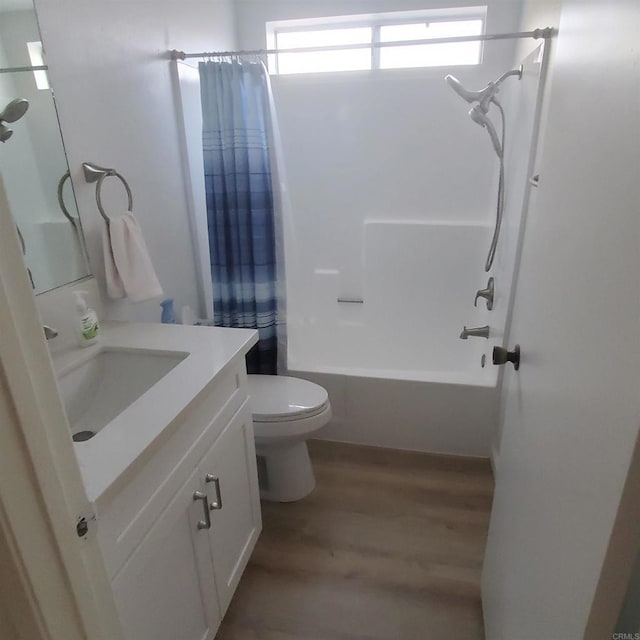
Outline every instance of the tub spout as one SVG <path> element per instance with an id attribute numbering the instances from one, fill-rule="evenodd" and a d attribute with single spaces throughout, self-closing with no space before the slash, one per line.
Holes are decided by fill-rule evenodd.
<path id="1" fill-rule="evenodd" d="M 485 325 L 487 326 L 470 328 L 468 329 L 465 325 L 459 337 L 465 340 L 470 336 L 475 337 L 480 337 L 488 339 L 489 335 L 489 326 Z"/>

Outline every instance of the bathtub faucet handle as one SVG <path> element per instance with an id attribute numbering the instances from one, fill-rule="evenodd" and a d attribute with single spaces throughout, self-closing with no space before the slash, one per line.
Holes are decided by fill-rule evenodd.
<path id="1" fill-rule="evenodd" d="M 474 303 L 474 307 L 477 307 L 477 302 L 479 297 L 486 299 L 486 308 L 491 311 L 493 309 L 494 297 L 494 278 L 490 277 L 486 288 L 477 291 L 475 296 Z"/>

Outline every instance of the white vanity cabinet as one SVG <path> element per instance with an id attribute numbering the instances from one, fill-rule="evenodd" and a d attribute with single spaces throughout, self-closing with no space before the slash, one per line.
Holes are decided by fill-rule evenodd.
<path id="1" fill-rule="evenodd" d="M 207 532 L 197 528 L 202 514 L 201 506 L 193 501 L 192 496 L 203 487 L 199 468 L 178 492 L 144 539 L 112 582 L 114 596 L 126 638 L 130 640 L 206 640 L 213 638 L 221 620 Z"/>
<path id="2" fill-rule="evenodd" d="M 225 613 L 261 530 L 255 449 L 251 412 L 246 401 L 234 422 L 226 428 L 201 464 L 208 495 L 214 494 L 210 503 L 210 528 L 204 530 L 208 535 L 221 615 Z M 255 501 L 249 500 L 249 496 L 254 496 Z"/>
<path id="3" fill-rule="evenodd" d="M 98 504 L 98 535 L 112 583 L 115 600 L 127 640 L 209 640 L 214 637 L 261 530 L 261 522 L 252 419 L 249 406 L 244 358 L 238 358 L 234 365 L 217 377 L 169 431 L 149 452 L 137 471 L 129 474 Z"/>

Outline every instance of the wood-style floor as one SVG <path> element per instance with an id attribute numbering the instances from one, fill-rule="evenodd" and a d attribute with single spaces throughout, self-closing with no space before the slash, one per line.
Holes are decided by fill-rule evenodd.
<path id="1" fill-rule="evenodd" d="M 450 457 L 313 441 L 310 450 L 317 481 L 315 492 L 301 502 L 286 504 L 263 503 L 263 533 L 215 640 L 482 640 L 483 634 L 479 582 L 494 483 L 488 461 Z"/>

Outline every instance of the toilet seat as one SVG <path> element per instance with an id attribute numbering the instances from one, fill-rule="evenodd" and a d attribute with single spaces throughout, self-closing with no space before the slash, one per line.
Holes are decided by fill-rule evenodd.
<path id="1" fill-rule="evenodd" d="M 305 440 L 310 437 L 312 433 L 318 430 L 327 424 L 332 416 L 331 407 L 327 406 L 321 412 L 311 416 L 279 422 L 272 421 L 262 422 L 254 420 L 253 424 L 256 443 L 263 445 L 280 442 L 284 440 Z"/>
<path id="2" fill-rule="evenodd" d="M 248 380 L 256 442 L 267 444 L 271 441 L 286 439 L 303 439 L 326 424 L 331 418 L 331 408 L 327 392 L 320 386 L 305 380 L 283 376 L 249 375 Z"/>
<path id="3" fill-rule="evenodd" d="M 323 412 L 329 404 L 328 392 L 320 386 L 306 380 L 284 376 L 248 375 L 248 381 L 254 422 L 278 422 L 301 419 L 314 416 Z"/>

